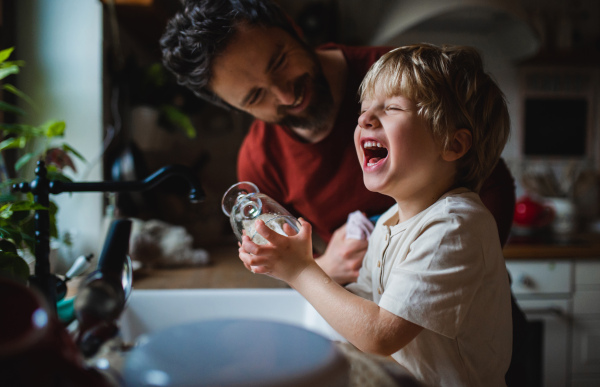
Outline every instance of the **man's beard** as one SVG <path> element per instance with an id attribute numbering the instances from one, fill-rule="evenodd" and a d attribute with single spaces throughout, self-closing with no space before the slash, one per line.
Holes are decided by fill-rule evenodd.
<path id="1" fill-rule="evenodd" d="M 305 87 L 307 80 L 312 81 L 309 87 L 312 89 L 310 103 L 304 110 L 300 116 L 286 114 L 287 106 L 280 106 L 277 111 L 283 116 L 277 123 L 288 127 L 304 129 L 313 133 L 317 134 L 326 130 L 333 111 L 333 97 L 327 80 L 319 67 L 313 78 L 308 73 L 301 77 L 295 82 L 294 89 L 297 92 L 306 92 Z"/>

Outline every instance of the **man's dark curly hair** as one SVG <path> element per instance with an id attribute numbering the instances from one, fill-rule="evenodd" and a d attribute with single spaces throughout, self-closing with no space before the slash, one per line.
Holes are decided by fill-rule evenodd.
<path id="1" fill-rule="evenodd" d="M 269 0 L 186 0 L 184 6 L 168 23 L 165 32 L 160 40 L 164 66 L 175 74 L 179 84 L 187 87 L 200 97 L 222 107 L 230 108 L 232 107 L 207 88 L 212 76 L 212 60 L 225 49 L 241 23 L 256 25 L 278 27 L 289 33 L 300 40 L 292 22 L 276 3 Z"/>

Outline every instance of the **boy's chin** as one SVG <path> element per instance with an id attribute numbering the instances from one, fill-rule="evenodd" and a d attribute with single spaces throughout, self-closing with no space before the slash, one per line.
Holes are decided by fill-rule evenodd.
<path id="1" fill-rule="evenodd" d="M 368 190 L 372 192 L 380 193 L 384 193 L 382 191 L 383 188 L 380 182 L 375 182 L 365 176 L 364 175 L 363 180 L 364 184 L 367 189 Z"/>

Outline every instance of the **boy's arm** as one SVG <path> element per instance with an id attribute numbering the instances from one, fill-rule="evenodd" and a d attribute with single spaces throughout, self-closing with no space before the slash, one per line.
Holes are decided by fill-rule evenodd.
<path id="1" fill-rule="evenodd" d="M 256 273 L 267 274 L 284 281 L 306 298 L 334 329 L 360 350 L 381 355 L 390 355 L 406 345 L 419 334 L 422 328 L 381 308 L 375 303 L 353 294 L 345 289 L 329 277 L 312 258 L 312 249 L 310 236 L 311 226 L 301 219 L 302 229 L 298 235 L 290 237 L 282 236 L 271 230 L 261 221 L 257 221 L 256 230 L 271 243 L 264 245 L 255 245 L 246 236 L 239 250 L 240 256 L 246 267 Z"/>
<path id="2" fill-rule="evenodd" d="M 310 264 L 289 285 L 302 294 L 334 329 L 359 349 L 365 352 L 388 356 L 399 350 L 415 338 L 423 328 L 391 313 L 380 307 L 374 302 L 360 297 L 346 290 L 330 278 L 315 264 Z"/>

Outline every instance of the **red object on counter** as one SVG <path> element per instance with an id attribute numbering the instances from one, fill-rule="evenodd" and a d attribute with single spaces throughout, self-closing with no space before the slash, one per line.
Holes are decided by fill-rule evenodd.
<path id="1" fill-rule="evenodd" d="M 524 227 L 539 228 L 549 225 L 553 220 L 555 216 L 554 210 L 551 206 L 535 201 L 528 196 L 524 196 L 516 202 L 513 220 L 516 225 Z"/>

